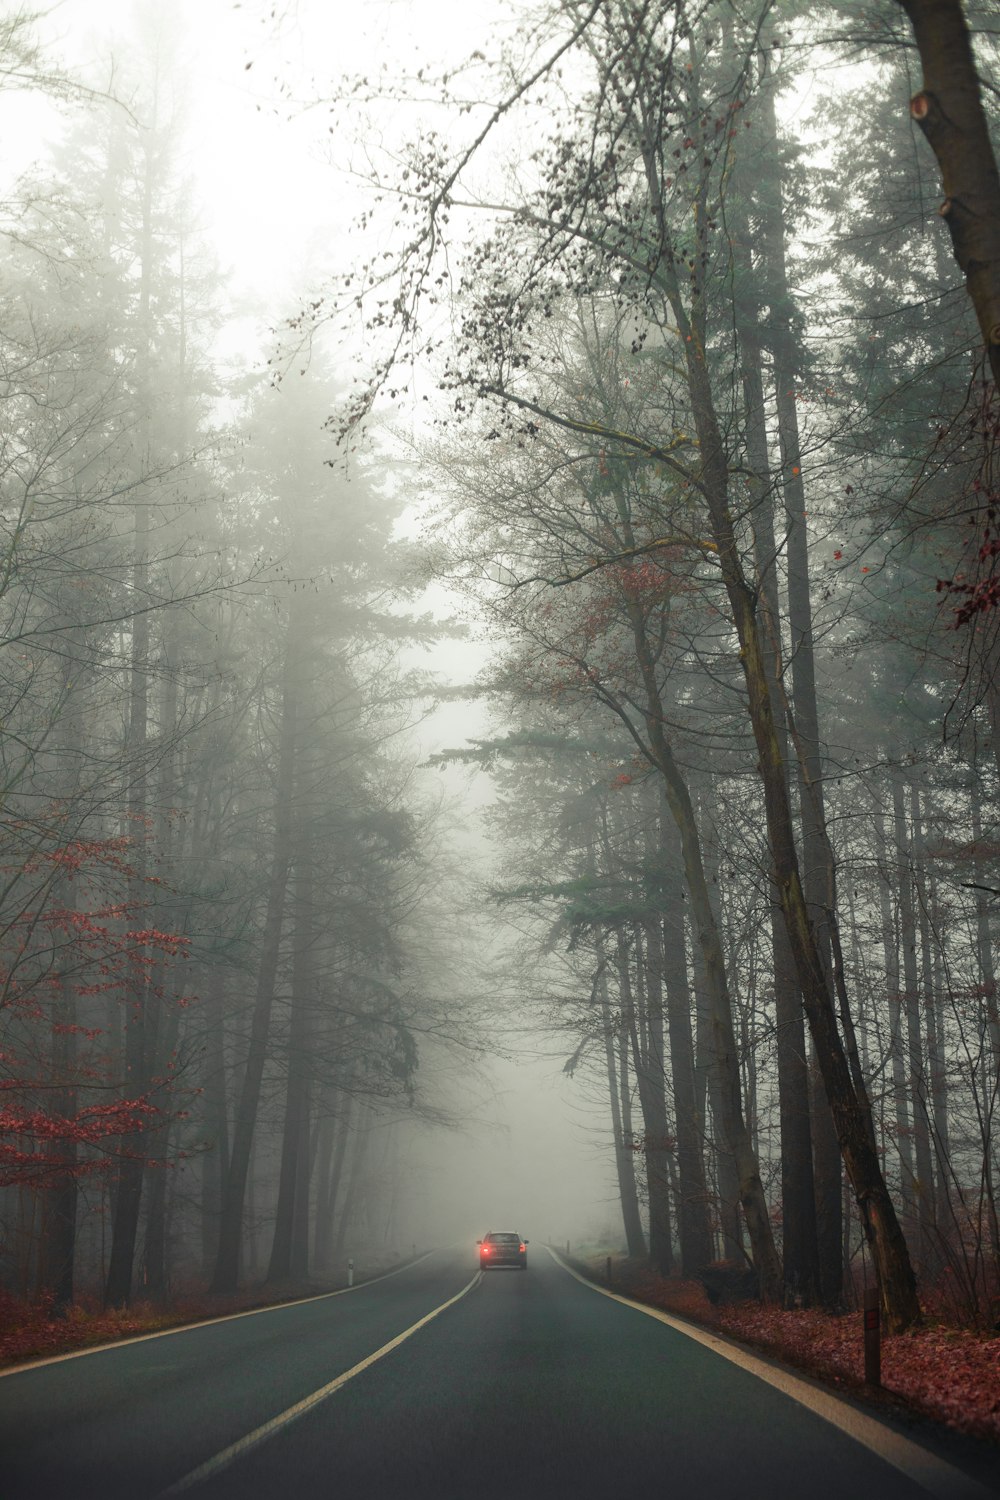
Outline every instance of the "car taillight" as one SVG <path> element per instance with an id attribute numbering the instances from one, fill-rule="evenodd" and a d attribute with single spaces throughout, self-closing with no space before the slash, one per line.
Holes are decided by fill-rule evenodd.
<path id="1" fill-rule="evenodd" d="M 481 1253 L 484 1255 L 488 1255 L 490 1252 L 490 1246 L 483 1244 L 481 1248 Z"/>
<path id="2" fill-rule="evenodd" d="M 525 1253 L 525 1246 L 522 1242 L 522 1244 L 520 1244 L 519 1249 L 520 1253 Z"/>

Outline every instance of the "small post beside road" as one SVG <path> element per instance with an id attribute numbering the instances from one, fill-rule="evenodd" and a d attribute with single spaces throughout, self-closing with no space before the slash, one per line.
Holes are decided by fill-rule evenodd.
<path id="1" fill-rule="evenodd" d="M 568 1258 L 570 1254 L 570 1242 L 567 1238 L 566 1245 L 566 1254 Z"/>
<path id="2" fill-rule="evenodd" d="M 881 1348 L 880 1307 L 878 1287 L 865 1288 L 863 1301 L 865 1381 L 867 1385 L 881 1386 Z"/>
<path id="3" fill-rule="evenodd" d="M 609 1287 L 612 1283 L 612 1259 L 610 1253 L 606 1258 L 606 1280 Z"/>
<path id="4" fill-rule="evenodd" d="M 352 1287 L 354 1283 L 354 1263 L 353 1258 L 348 1260 L 348 1268 L 347 1281 L 348 1287 Z"/>

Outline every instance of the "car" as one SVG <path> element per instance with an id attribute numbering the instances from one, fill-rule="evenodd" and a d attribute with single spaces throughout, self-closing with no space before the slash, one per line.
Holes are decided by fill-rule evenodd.
<path id="1" fill-rule="evenodd" d="M 478 1241 L 479 1249 L 479 1262 L 481 1270 L 515 1266 L 525 1270 L 527 1266 L 527 1240 L 523 1239 L 516 1231 L 491 1231 Z"/>

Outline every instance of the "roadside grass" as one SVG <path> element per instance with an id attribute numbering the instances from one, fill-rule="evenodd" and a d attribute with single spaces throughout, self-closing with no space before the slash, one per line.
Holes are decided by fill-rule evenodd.
<path id="1" fill-rule="evenodd" d="M 747 1301 L 714 1307 L 699 1282 L 657 1276 L 641 1264 L 616 1254 L 612 1258 L 612 1289 L 690 1321 L 710 1327 L 841 1390 L 868 1400 L 886 1400 L 865 1385 L 862 1316 L 860 1312 L 836 1315 L 815 1309 L 782 1310 Z M 1000 1444 L 1000 1336 L 981 1334 L 929 1318 L 923 1327 L 907 1334 L 882 1336 L 882 1392 L 907 1409 L 968 1436 Z M 590 1255 L 581 1264 L 598 1284 L 606 1284 L 607 1257 Z"/>

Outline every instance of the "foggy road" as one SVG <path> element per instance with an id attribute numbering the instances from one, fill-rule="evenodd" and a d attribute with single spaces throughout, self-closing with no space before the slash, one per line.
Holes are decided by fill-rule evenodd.
<path id="1" fill-rule="evenodd" d="M 910 1500 L 928 1494 L 972 1500 L 988 1492 L 885 1428 L 891 1454 L 906 1473 L 785 1393 L 656 1318 L 585 1286 L 538 1245 L 527 1270 L 478 1273 L 473 1249 L 440 1251 L 368 1287 L 42 1365 L 0 1378 L 0 1446 L 5 1500 L 138 1499 L 187 1494 L 209 1500 L 255 1500 L 259 1497 L 455 1497 L 544 1496 L 591 1500 L 634 1492 L 636 1496 L 847 1497 Z M 834 1403 L 869 1436 L 877 1425 Z M 373 1355 L 422 1324 L 371 1363 Z"/>

